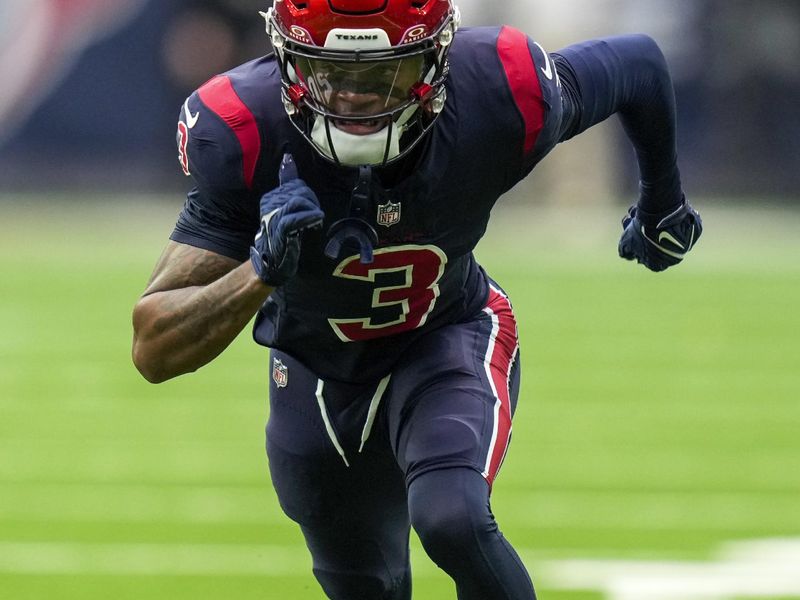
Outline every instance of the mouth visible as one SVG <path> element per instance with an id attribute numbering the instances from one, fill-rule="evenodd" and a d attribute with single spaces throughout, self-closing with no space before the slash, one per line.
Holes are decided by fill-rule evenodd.
<path id="1" fill-rule="evenodd" d="M 359 121 L 354 121 L 334 119 L 333 123 L 336 128 L 349 134 L 362 136 L 377 133 L 389 125 L 390 121 L 390 117 L 385 118 Z"/>

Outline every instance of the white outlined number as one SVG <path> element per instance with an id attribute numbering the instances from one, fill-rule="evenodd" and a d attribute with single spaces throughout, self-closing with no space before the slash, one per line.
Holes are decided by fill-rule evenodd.
<path id="1" fill-rule="evenodd" d="M 440 292 L 438 284 L 444 272 L 447 258 L 442 249 L 432 245 L 408 245 L 377 249 L 374 253 L 374 262 L 362 265 L 358 255 L 347 258 L 338 265 L 333 274 L 337 277 L 375 283 L 376 275 L 383 273 L 404 273 L 404 282 L 399 285 L 373 288 L 372 308 L 397 307 L 399 315 L 394 320 L 376 325 L 371 317 L 349 318 L 343 319 L 331 318 L 327 319 L 336 334 L 343 342 L 363 341 L 396 334 L 415 329 L 424 325 L 434 307 Z"/>

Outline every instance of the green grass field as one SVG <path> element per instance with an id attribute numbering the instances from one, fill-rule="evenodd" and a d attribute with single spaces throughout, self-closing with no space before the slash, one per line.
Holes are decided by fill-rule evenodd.
<path id="1" fill-rule="evenodd" d="M 572 589 L 556 577 L 559 560 L 715 561 L 722 546 L 731 541 L 800 537 L 800 212 L 766 207 L 726 209 L 719 202 L 703 211 L 707 230 L 694 255 L 680 267 L 658 276 L 615 258 L 619 211 L 500 210 L 478 253 L 488 270 L 511 294 L 520 320 L 524 382 L 510 453 L 495 487 L 493 507 L 500 523 L 533 572 L 541 599 L 576 600 L 611 597 L 600 588 Z M 153 387 L 140 378 L 130 362 L 130 312 L 171 229 L 178 206 L 138 198 L 89 203 L 22 196 L 0 203 L 0 599 L 45 599 L 320 599 L 301 537 L 279 509 L 269 483 L 263 445 L 268 369 L 264 351 L 243 334 L 221 358 L 196 374 Z M 414 544 L 415 600 L 452 599 L 452 585 Z M 764 593 L 769 597 L 800 597 L 780 590 Z M 736 596 L 760 596 L 750 589 Z"/>

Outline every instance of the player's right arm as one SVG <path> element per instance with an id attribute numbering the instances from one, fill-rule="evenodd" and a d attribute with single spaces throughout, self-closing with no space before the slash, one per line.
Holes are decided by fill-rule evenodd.
<path id="1" fill-rule="evenodd" d="M 235 339 L 269 295 L 273 288 L 264 283 L 254 270 L 250 262 L 242 262 L 207 250 L 172 241 L 166 247 L 156 266 L 146 290 L 136 304 L 133 313 L 134 336 L 132 354 L 134 364 L 142 375 L 151 383 L 159 383 L 182 374 L 194 371 L 214 359 Z"/>
<path id="2" fill-rule="evenodd" d="M 257 274 L 247 256 L 258 226 L 258 198 L 252 190 L 253 165 L 258 156 L 260 142 L 254 117 L 236 95 L 230 77 L 215 77 L 187 99 L 180 112 L 177 137 L 180 164 L 185 174 L 193 177 L 196 187 L 188 196 L 175 228 L 143 294 L 134 307 L 132 356 L 135 366 L 147 380 L 156 383 L 196 370 L 212 360 L 224 350 L 249 321 L 272 290 Z M 249 145 L 241 144 L 230 124 L 231 120 L 248 124 Z"/>
<path id="3" fill-rule="evenodd" d="M 294 276 L 298 268 L 302 230 L 319 225 L 324 218 L 315 195 L 298 176 L 293 160 L 287 155 L 273 180 L 280 184 L 262 196 L 254 182 L 256 166 L 262 159 L 262 140 L 255 116 L 235 92 L 233 78 L 218 75 L 187 99 L 181 112 L 177 138 L 181 165 L 185 174 L 193 176 L 197 187 L 189 194 L 170 241 L 157 264 L 145 292 L 135 305 L 133 316 L 134 335 L 132 353 L 135 366 L 149 382 L 160 382 L 198 369 L 218 356 L 238 335 L 275 288 Z"/>
<path id="4" fill-rule="evenodd" d="M 135 307 L 133 317 L 134 332 L 133 361 L 144 377 L 152 382 L 160 382 L 197 369 L 214 359 L 231 343 L 275 288 L 296 275 L 299 263 L 302 231 L 320 226 L 324 217 L 315 194 L 298 176 L 291 155 L 285 155 L 281 168 L 280 186 L 262 196 L 259 204 L 261 216 L 260 227 L 250 249 L 250 260 L 242 262 L 207 249 L 174 241 L 169 243 L 157 265 L 145 292 Z"/>

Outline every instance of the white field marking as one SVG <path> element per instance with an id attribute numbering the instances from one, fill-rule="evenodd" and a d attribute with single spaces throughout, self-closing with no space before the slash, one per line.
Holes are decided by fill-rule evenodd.
<path id="1" fill-rule="evenodd" d="M 778 538 L 728 543 L 721 547 L 717 560 L 711 562 L 616 560 L 594 560 L 590 559 L 549 561 L 541 564 L 536 571 L 539 580 L 544 586 L 559 589 L 600 591 L 610 600 L 724 600 L 742 597 L 800 597 L 800 538 Z"/>
<path id="2" fill-rule="evenodd" d="M 83 573 L 125 575 L 292 575 L 305 570 L 310 573 L 310 561 L 307 553 L 301 547 L 279 546 L 203 544 L 154 544 L 47 542 L 0 542 L 0 572 L 32 574 L 78 574 Z"/>
<path id="3" fill-rule="evenodd" d="M 130 575 L 205 575 L 228 576 L 312 576 L 310 555 L 304 546 L 202 544 L 100 543 L 56 542 L 20 542 L 0 541 L 0 573 L 51 575 L 71 574 Z M 412 553 L 412 566 L 415 576 L 427 577 L 439 572 L 420 549 Z"/>

